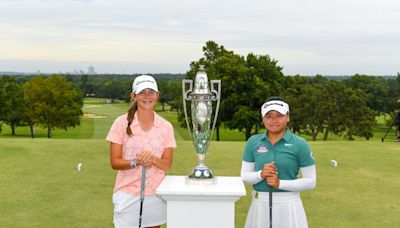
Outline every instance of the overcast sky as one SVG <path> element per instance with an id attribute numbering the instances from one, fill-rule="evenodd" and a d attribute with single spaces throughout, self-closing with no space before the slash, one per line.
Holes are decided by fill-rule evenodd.
<path id="1" fill-rule="evenodd" d="M 250 53 L 268 55 L 277 61 L 287 75 L 299 74 L 304 75 L 352 75 L 356 73 L 374 75 L 396 75 L 400 70 L 400 0 L 248 0 L 241 1 L 225 0 L 66 0 L 0 0 L 0 71 L 37 72 L 70 72 L 81 69 L 85 71 L 92 65 L 98 73 L 185 73 L 189 68 L 189 63 L 202 57 L 202 48 L 207 40 L 213 40 L 227 49 L 243 55 Z"/>

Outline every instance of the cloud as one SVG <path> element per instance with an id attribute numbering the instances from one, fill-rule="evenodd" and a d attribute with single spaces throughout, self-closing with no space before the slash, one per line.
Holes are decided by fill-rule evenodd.
<path id="1" fill-rule="evenodd" d="M 134 63 L 142 69 L 148 66 L 148 73 L 155 69 L 170 72 L 185 72 L 191 62 L 202 56 L 202 46 L 209 40 L 213 40 L 229 49 L 244 55 L 250 52 L 258 54 L 268 54 L 284 66 L 284 72 L 288 74 L 351 74 L 362 71 L 380 74 L 396 74 L 398 70 L 399 55 L 396 51 L 399 47 L 400 32 L 398 28 L 400 2 L 392 0 L 372 1 L 348 0 L 329 1 L 313 0 L 302 1 L 288 0 L 275 1 L 267 0 L 234 1 L 224 0 L 189 0 L 185 1 L 171 0 L 167 1 L 157 0 L 140 1 L 118 0 L 114 1 L 100 0 L 75 1 L 59 0 L 6 1 L 2 0 L 0 4 L 0 59 L 11 61 L 37 61 L 41 67 L 46 68 L 44 62 L 51 62 L 55 60 L 61 70 L 80 62 L 100 62 L 107 72 L 118 72 L 121 66 L 131 65 L 126 63 Z M 14 63 L 15 71 L 34 70 L 21 63 L 21 69 Z M 1 61 L 0 71 L 10 66 Z M 139 69 L 133 66 L 132 71 Z M 52 64 L 48 69 L 54 69 Z"/>

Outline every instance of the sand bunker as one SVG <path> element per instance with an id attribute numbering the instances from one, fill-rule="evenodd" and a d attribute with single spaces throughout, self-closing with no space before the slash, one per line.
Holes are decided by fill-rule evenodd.
<path id="1" fill-rule="evenodd" d="M 89 118 L 94 118 L 92 119 L 99 118 L 106 118 L 107 116 L 102 115 L 98 115 L 94 113 L 84 113 L 84 117 Z"/>
<path id="2" fill-rule="evenodd" d="M 98 107 L 102 107 L 102 105 L 84 105 L 85 108 L 91 108 Z"/>

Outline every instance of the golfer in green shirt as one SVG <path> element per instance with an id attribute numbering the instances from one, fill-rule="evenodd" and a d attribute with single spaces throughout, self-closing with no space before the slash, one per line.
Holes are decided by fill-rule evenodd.
<path id="1" fill-rule="evenodd" d="M 253 185 L 252 202 L 248 212 L 245 228 L 269 227 L 270 223 L 269 212 L 270 210 L 268 189 L 272 187 L 272 219 L 273 227 L 302 228 L 308 227 L 307 219 L 300 196 L 299 192 L 315 188 L 316 184 L 316 173 L 315 160 L 308 144 L 304 139 L 292 133 L 287 128 L 287 124 L 290 120 L 289 113 L 289 105 L 280 97 L 271 97 L 261 106 L 261 114 L 263 123 L 266 129 L 265 133 L 252 136 L 247 142 L 244 152 L 242 160 L 241 176 L 244 182 L 248 183 Z M 297 177 L 300 169 L 302 177 Z"/>

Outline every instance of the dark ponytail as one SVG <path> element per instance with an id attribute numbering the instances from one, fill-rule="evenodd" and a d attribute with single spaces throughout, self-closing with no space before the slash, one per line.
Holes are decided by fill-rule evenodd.
<path id="1" fill-rule="evenodd" d="M 127 128 L 126 129 L 126 133 L 127 133 L 129 137 L 130 135 L 131 137 L 132 133 L 130 126 L 134 118 L 134 116 L 137 110 L 137 103 L 138 102 L 134 101 L 132 107 L 129 109 L 127 118 L 128 124 Z"/>

